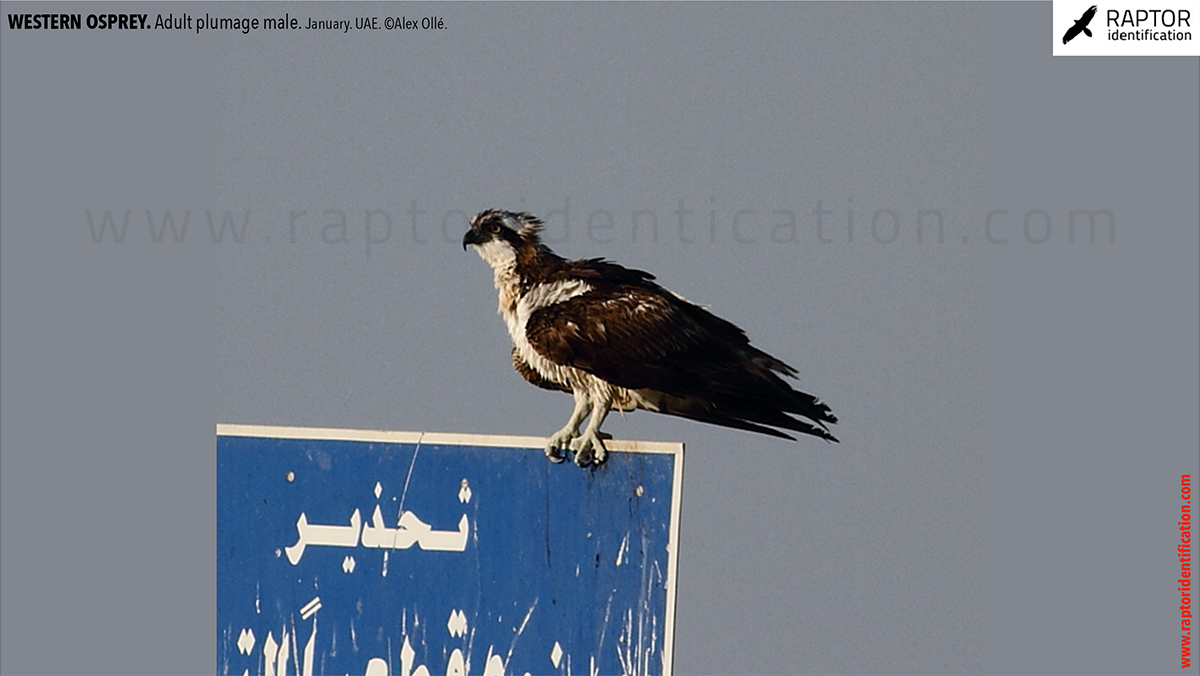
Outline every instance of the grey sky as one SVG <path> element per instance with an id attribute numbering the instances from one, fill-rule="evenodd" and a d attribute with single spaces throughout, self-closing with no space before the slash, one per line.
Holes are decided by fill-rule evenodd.
<path id="1" fill-rule="evenodd" d="M 568 257 L 603 256 L 653 272 L 669 288 L 745 327 L 756 344 L 799 368 L 803 387 L 828 401 L 842 420 L 838 447 L 805 439 L 796 444 L 641 414 L 613 416 L 605 429 L 622 438 L 682 440 L 687 446 L 675 664 L 681 673 L 972 671 L 981 665 L 981 622 L 966 609 L 979 601 L 974 578 L 981 556 L 980 458 L 982 298 L 974 246 L 959 241 L 980 191 L 980 67 L 972 6 L 715 5 L 441 6 L 451 30 L 405 38 L 331 35 L 304 40 L 225 41 L 217 79 L 219 191 L 226 203 L 252 209 L 272 239 L 218 252 L 218 413 L 223 421 L 545 435 L 563 425 L 571 399 L 530 388 L 512 370 L 487 265 L 460 249 L 463 215 L 490 207 L 528 209 L 548 218 L 555 250 Z M 367 249 L 366 211 L 390 213 L 392 237 Z M 943 213 L 946 243 L 929 224 L 917 244 L 914 219 L 922 208 Z M 858 634 L 872 636 L 870 650 L 846 650 L 846 641 Z M 383 240 L 385 217 L 374 215 L 372 236 Z"/>
<path id="2" fill-rule="evenodd" d="M 512 371 L 488 266 L 459 246 L 464 215 L 489 207 L 530 210 L 548 219 L 551 244 L 564 257 L 602 256 L 654 273 L 664 285 L 745 328 L 755 345 L 799 368 L 800 388 L 822 397 L 838 415 L 840 444 L 784 441 L 641 413 L 611 417 L 605 429 L 618 437 L 687 443 L 675 648 L 676 673 L 1168 673 L 1178 666 L 1178 625 L 1171 582 L 1179 475 L 1195 468 L 1199 326 L 1198 59 L 1051 58 L 1049 4 L 936 3 L 273 5 L 137 5 L 136 10 L 351 18 L 364 13 L 444 16 L 448 30 L 405 34 L 33 35 L 3 29 L 3 450 L 4 673 L 190 673 L 211 670 L 214 422 L 540 435 L 560 427 L 571 398 L 531 388 Z M 1109 210 L 1117 217 L 1116 243 L 1068 241 L 1069 210 Z M 143 211 L 193 210 L 185 242 L 153 244 Z M 84 213 L 133 210 L 125 243 L 94 245 Z M 46 524 L 138 522 L 165 534 L 152 546 L 135 532 L 86 530 L 64 543 Z M 205 210 L 233 212 L 246 238 L 212 246 Z M 991 230 L 1009 243 L 987 244 L 983 220 L 992 209 L 1006 210 Z M 141 654 L 117 648 L 136 633 L 149 637 Z M 66 651 L 48 636 L 78 636 Z"/>

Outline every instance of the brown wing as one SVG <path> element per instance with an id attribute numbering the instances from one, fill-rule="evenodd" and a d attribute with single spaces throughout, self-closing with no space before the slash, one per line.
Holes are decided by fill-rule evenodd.
<path id="1" fill-rule="evenodd" d="M 670 401 L 687 402 L 687 407 L 661 411 L 722 425 L 787 436 L 760 425 L 790 429 L 832 439 L 826 431 L 790 417 L 787 413 L 802 415 L 820 424 L 837 422 L 829 408 L 810 395 L 792 389 L 779 375 L 793 376 L 795 371 L 783 362 L 751 346 L 742 329 L 650 283 L 603 286 L 569 300 L 533 312 L 526 325 L 526 337 L 535 350 L 552 361 L 584 370 L 620 387 L 637 390 L 651 390 L 668 395 Z"/>

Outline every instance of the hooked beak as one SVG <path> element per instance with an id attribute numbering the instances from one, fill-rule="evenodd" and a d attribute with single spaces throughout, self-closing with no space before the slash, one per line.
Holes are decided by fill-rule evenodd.
<path id="1" fill-rule="evenodd" d="M 479 244 L 482 240 L 480 231 L 473 228 L 465 233 L 462 239 L 463 250 L 465 251 L 468 245 L 472 245 Z"/>

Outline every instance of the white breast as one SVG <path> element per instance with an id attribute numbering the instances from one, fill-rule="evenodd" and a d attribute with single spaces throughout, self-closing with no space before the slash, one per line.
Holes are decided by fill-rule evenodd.
<path id="1" fill-rule="evenodd" d="M 526 325 L 531 315 L 539 309 L 569 300 L 590 291 L 593 287 L 577 279 L 536 285 L 518 300 L 513 310 L 502 307 L 501 312 L 509 331 L 510 336 L 522 359 L 543 377 L 558 383 L 573 387 L 583 385 L 594 377 L 573 368 L 553 363 L 535 351 L 526 338 Z"/>

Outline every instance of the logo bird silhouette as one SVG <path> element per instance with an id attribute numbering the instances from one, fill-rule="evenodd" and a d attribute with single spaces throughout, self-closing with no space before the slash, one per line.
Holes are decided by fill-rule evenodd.
<path id="1" fill-rule="evenodd" d="M 1063 36 L 1062 41 L 1064 45 L 1073 39 L 1081 32 L 1092 38 L 1092 33 L 1087 27 L 1097 12 L 1097 6 L 1093 5 L 1087 10 L 1084 13 Z"/>

